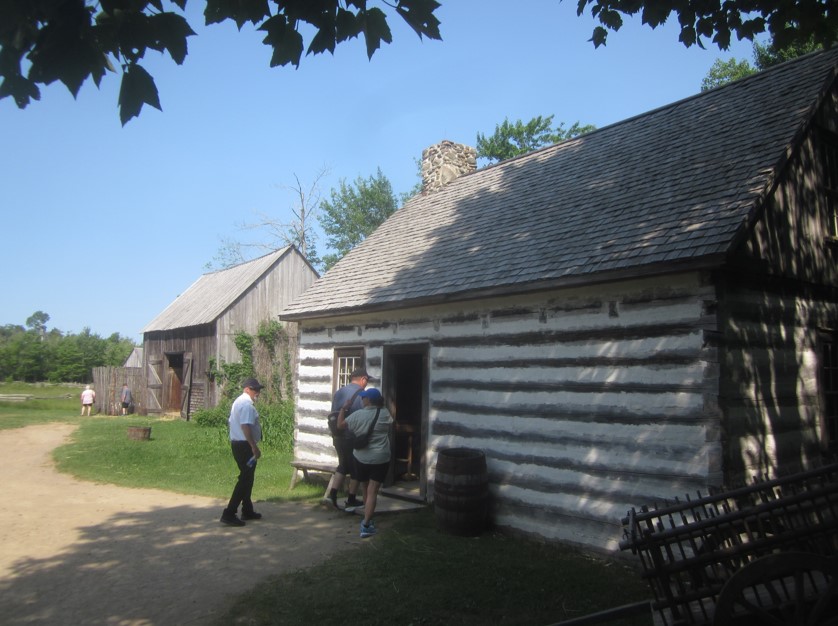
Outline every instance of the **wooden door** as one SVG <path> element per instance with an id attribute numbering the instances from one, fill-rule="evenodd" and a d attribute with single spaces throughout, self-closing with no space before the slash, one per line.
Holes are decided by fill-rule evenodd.
<path id="1" fill-rule="evenodd" d="M 189 420 L 190 393 L 191 387 L 192 371 L 193 355 L 188 352 L 183 354 L 183 365 L 181 387 L 181 403 L 180 414 L 182 418 Z"/>
<path id="2" fill-rule="evenodd" d="M 148 414 L 161 414 L 163 411 L 162 406 L 163 384 L 162 379 L 163 357 L 149 357 L 147 362 L 146 375 L 147 387 L 146 398 L 146 410 Z"/>

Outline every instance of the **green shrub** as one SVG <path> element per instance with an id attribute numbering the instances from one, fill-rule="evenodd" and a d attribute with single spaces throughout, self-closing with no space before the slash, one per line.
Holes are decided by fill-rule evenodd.
<path id="1" fill-rule="evenodd" d="M 270 404 L 257 402 L 256 407 L 259 414 L 263 432 L 263 441 L 265 445 L 280 452 L 291 452 L 293 448 L 294 406 L 291 401 Z M 232 403 L 225 399 L 215 408 L 197 410 L 194 415 L 194 421 L 198 426 L 215 429 L 226 437 L 228 426 L 228 419 Z"/>
<path id="2" fill-rule="evenodd" d="M 227 422 L 232 402 L 227 399 L 222 399 L 220 403 L 214 408 L 203 409 L 199 409 L 194 412 L 194 420 L 196 424 L 203 427 L 227 429 Z"/>
<path id="3" fill-rule="evenodd" d="M 263 429 L 263 435 L 265 442 L 279 452 L 291 452 L 293 448 L 294 414 L 294 404 L 290 400 L 278 403 L 257 405 Z"/>

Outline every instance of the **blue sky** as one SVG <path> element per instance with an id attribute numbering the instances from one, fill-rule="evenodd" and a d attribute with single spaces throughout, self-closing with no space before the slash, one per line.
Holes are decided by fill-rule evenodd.
<path id="1" fill-rule="evenodd" d="M 478 131 L 489 135 L 504 118 L 527 121 L 536 115 L 555 114 L 555 122 L 607 125 L 699 93 L 701 81 L 716 58 L 752 59 L 750 42 L 735 42 L 729 51 L 682 47 L 675 23 L 653 30 L 632 19 L 599 50 L 588 41 L 595 23 L 589 16 L 576 17 L 576 3 L 553 0 L 443 0 L 439 12 L 443 42 L 421 40 L 394 14 L 390 19 L 394 42 L 384 46 L 368 62 L 361 41 L 338 46 L 334 56 L 305 57 L 299 68 L 269 68 L 270 50 L 248 24 L 239 33 L 231 23 L 204 28 L 198 3 L 192 0 L 189 19 L 198 36 L 189 39 L 189 55 L 181 67 L 152 51 L 143 63 L 158 83 L 163 113 L 146 106 L 140 117 L 121 127 L 116 104 L 120 77 L 108 75 L 99 90 L 90 81 L 75 99 L 58 83 L 42 90 L 42 100 L 20 111 L 9 98 L 0 101 L 0 206 L 3 227 L 0 251 L 0 324 L 22 324 L 37 309 L 50 314 L 49 328 L 76 333 L 87 327 L 105 338 L 115 332 L 141 342 L 141 329 L 200 276 L 219 251 L 223 238 L 246 240 L 254 235 L 239 228 L 266 213 L 282 223 L 293 220 L 295 176 L 307 187 L 325 167 L 329 173 L 319 182 L 323 198 L 341 181 L 371 176 L 380 167 L 399 194 L 417 183 L 417 160 L 424 148 L 445 139 L 473 145 Z M 317 251 L 326 252 L 322 237 Z"/>

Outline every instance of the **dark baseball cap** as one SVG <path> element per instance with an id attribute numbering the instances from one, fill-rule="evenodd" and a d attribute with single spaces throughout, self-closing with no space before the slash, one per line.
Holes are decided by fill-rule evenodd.
<path id="1" fill-rule="evenodd" d="M 242 384 L 242 388 L 250 388 L 254 390 L 258 391 L 264 388 L 264 386 L 258 382 L 258 380 L 254 378 L 246 378 Z"/>
<path id="2" fill-rule="evenodd" d="M 350 377 L 352 379 L 364 377 L 371 381 L 377 381 L 376 378 L 368 374 L 365 368 L 356 368 L 351 372 Z"/>

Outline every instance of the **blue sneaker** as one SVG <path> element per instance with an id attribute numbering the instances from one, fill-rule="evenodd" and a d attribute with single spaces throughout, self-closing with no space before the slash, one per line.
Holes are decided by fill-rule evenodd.
<path id="1" fill-rule="evenodd" d="M 360 527 L 360 538 L 365 538 L 370 537 L 376 534 L 376 529 L 372 519 L 368 525 L 362 521 Z"/>

